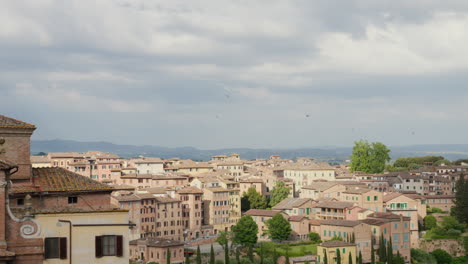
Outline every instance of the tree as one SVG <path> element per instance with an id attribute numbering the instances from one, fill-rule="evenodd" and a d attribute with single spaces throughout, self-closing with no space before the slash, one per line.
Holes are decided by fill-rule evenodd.
<path id="1" fill-rule="evenodd" d="M 448 264 L 452 263 L 453 260 L 451 255 L 447 252 L 441 249 L 436 249 L 431 253 L 435 258 L 437 262 L 437 264 Z"/>
<path id="2" fill-rule="evenodd" d="M 343 238 L 339 236 L 335 236 L 331 238 L 330 241 L 343 241 Z"/>
<path id="3" fill-rule="evenodd" d="M 215 264 L 215 257 L 213 245 L 211 243 L 210 258 L 210 264 Z"/>
<path id="4" fill-rule="evenodd" d="M 468 183 L 465 178 L 464 174 L 461 174 L 459 178 L 456 183 L 456 189 L 454 205 L 453 210 L 454 215 L 459 222 L 462 223 L 466 223 L 468 220 Z"/>
<path id="5" fill-rule="evenodd" d="M 247 198 L 250 210 L 251 209 L 266 209 L 267 207 L 267 203 L 265 197 L 258 193 L 254 187 L 252 187 L 248 189 L 247 193 L 243 193 L 245 194 L 243 196 Z"/>
<path id="6" fill-rule="evenodd" d="M 374 242 L 374 237 L 372 237 L 371 240 L 371 264 L 375 264 L 375 257 Z"/>
<path id="7" fill-rule="evenodd" d="M 381 233 L 379 244 L 379 261 L 381 262 L 385 262 L 387 261 L 386 246 L 384 238 L 383 233 Z"/>
<path id="8" fill-rule="evenodd" d="M 311 242 L 315 243 L 319 243 L 321 241 L 321 237 L 318 233 L 314 232 L 312 232 L 308 234 L 308 236 Z"/>
<path id="9" fill-rule="evenodd" d="M 248 257 L 251 262 L 255 261 L 254 260 L 253 245 L 250 245 L 248 249 Z"/>
<path id="10" fill-rule="evenodd" d="M 273 251 L 273 254 L 272 259 L 274 264 L 277 264 L 278 262 L 279 257 L 277 252 L 276 249 Z"/>
<path id="11" fill-rule="evenodd" d="M 290 192 L 290 187 L 285 186 L 284 182 L 282 181 L 277 181 L 275 186 L 272 191 L 270 201 L 270 206 L 272 207 L 276 205 L 288 197 Z"/>
<path id="12" fill-rule="evenodd" d="M 197 246 L 197 253 L 196 260 L 196 264 L 202 264 L 202 260 L 201 255 L 200 248 L 201 247 Z"/>
<path id="13" fill-rule="evenodd" d="M 397 254 L 394 258 L 393 263 L 396 264 L 405 264 L 405 259 L 401 256 L 399 251 L 397 251 Z"/>
<path id="14" fill-rule="evenodd" d="M 349 252 L 349 253 L 348 257 L 349 255 L 348 260 L 348 264 L 352 264 L 353 262 L 351 252 Z"/>
<path id="15" fill-rule="evenodd" d="M 185 256 L 185 264 L 190 264 L 190 257 L 188 253 L 186 253 Z"/>
<path id="16" fill-rule="evenodd" d="M 429 230 L 437 226 L 437 221 L 435 217 L 431 215 L 426 215 L 424 218 L 424 224 L 425 230 Z"/>
<path id="17" fill-rule="evenodd" d="M 38 152 L 37 155 L 40 156 L 44 156 L 49 155 L 47 153 L 43 152 Z"/>
<path id="18" fill-rule="evenodd" d="M 236 253 L 235 251 L 236 257 L 235 255 L 236 259 L 236 264 L 240 264 L 240 247 L 236 247 Z"/>
<path id="19" fill-rule="evenodd" d="M 390 157 L 389 155 L 390 151 L 383 143 L 377 142 L 370 143 L 365 140 L 361 140 L 355 142 L 352 153 L 350 157 L 351 159 L 350 168 L 352 172 L 357 171 L 361 171 L 367 173 L 382 173 L 385 168 L 386 162 L 390 161 Z"/>
<path id="20" fill-rule="evenodd" d="M 387 244 L 387 264 L 393 264 L 393 248 L 391 236 Z"/>
<path id="21" fill-rule="evenodd" d="M 169 264 L 171 264 L 171 254 L 169 248 L 168 247 L 167 252 L 166 256 L 167 254 L 167 259 L 166 263 Z"/>
<path id="22" fill-rule="evenodd" d="M 359 251 L 358 264 L 363 264 L 363 260 L 361 251 Z"/>
<path id="23" fill-rule="evenodd" d="M 246 194 L 245 192 L 241 198 L 241 211 L 244 212 L 248 211 L 250 208 L 249 197 L 246 196 Z"/>
<path id="24" fill-rule="evenodd" d="M 229 251 L 228 240 L 225 240 L 224 250 L 225 254 L 225 262 L 223 263 L 228 264 L 229 264 L 230 261 L 229 256 Z"/>
<path id="25" fill-rule="evenodd" d="M 258 226 L 250 215 L 244 215 L 235 226 L 232 227 L 233 237 L 233 242 L 236 244 L 246 246 L 252 246 L 256 244 L 258 237 L 257 238 L 258 230 Z"/>
<path id="26" fill-rule="evenodd" d="M 286 247 L 285 258 L 285 264 L 290 264 L 289 253 L 289 246 Z"/>
<path id="27" fill-rule="evenodd" d="M 457 230 L 461 231 L 459 232 L 464 232 L 465 226 L 465 224 L 463 224 L 459 223 L 455 217 L 449 216 L 445 216 L 442 221 L 441 224 L 442 228 L 443 228 L 448 231 L 452 229 Z M 466 220 L 467 219 L 463 220 L 466 221 Z"/>
<path id="28" fill-rule="evenodd" d="M 260 245 L 260 264 L 264 264 L 264 245 L 262 242 Z"/>
<path id="29" fill-rule="evenodd" d="M 336 264 L 341 264 L 341 254 L 339 249 L 336 249 L 336 260 L 337 258 Z"/>
<path id="30" fill-rule="evenodd" d="M 216 242 L 224 248 L 225 245 L 230 238 L 232 234 L 229 232 L 224 231 L 220 232 L 220 233 L 218 237 L 217 236 Z"/>
<path id="31" fill-rule="evenodd" d="M 266 224 L 268 228 L 268 232 L 270 236 L 271 239 L 280 241 L 287 240 L 290 235 L 292 231 L 290 223 L 285 219 L 281 213 L 277 213 L 270 219 L 266 221 Z"/>
<path id="32" fill-rule="evenodd" d="M 323 250 L 324 256 L 324 260 L 323 258 L 324 264 L 328 264 L 328 259 L 326 250 L 325 249 Z"/>
<path id="33" fill-rule="evenodd" d="M 411 258 L 413 261 L 413 263 L 430 264 L 437 264 L 437 262 L 433 255 L 425 251 L 420 249 L 416 249 L 412 248 L 411 251 Z"/>

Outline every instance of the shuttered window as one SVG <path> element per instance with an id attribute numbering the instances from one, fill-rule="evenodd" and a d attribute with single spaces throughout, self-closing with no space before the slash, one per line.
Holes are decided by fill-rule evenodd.
<path id="1" fill-rule="evenodd" d="M 45 259 L 52 259 L 54 258 L 67 259 L 67 238 L 63 237 L 53 237 L 49 238 L 45 238 L 44 243 L 44 249 Z"/>
<path id="2" fill-rule="evenodd" d="M 96 236 L 95 241 L 95 249 L 96 257 L 99 258 L 105 256 L 113 256 L 122 257 L 123 255 L 123 236 L 110 235 L 107 235 L 103 236 Z"/>

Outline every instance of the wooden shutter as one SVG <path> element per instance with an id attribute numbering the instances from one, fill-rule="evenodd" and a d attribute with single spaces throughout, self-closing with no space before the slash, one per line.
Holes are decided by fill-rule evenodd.
<path id="1" fill-rule="evenodd" d="M 118 257 L 122 257 L 123 255 L 123 236 L 119 235 L 117 236 L 116 237 L 116 256 Z"/>
<path id="2" fill-rule="evenodd" d="M 103 254 L 102 253 L 102 237 L 100 236 L 96 236 L 95 239 L 95 254 L 96 258 L 101 258 Z"/>
<path id="3" fill-rule="evenodd" d="M 66 237 L 62 237 L 60 238 L 59 239 L 59 255 L 60 259 L 67 259 L 67 239 Z"/>

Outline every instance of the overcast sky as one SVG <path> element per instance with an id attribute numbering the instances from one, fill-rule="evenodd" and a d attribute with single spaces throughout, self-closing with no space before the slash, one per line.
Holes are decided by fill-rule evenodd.
<path id="1" fill-rule="evenodd" d="M 401 145 L 425 143 L 468 143 L 468 1 L 402 0 L 381 1 L 371 0 L 276 1 L 272 0 L 209 0 L 204 1 L 82 0 L 3 1 L 0 13 L 0 113 L 38 125 L 34 139 L 67 139 L 87 141 L 107 141 L 120 144 L 174 146 L 191 146 L 203 148 L 240 147 L 305 147 L 329 145 L 350 146 L 358 139 L 377 140 L 389 145 Z"/>

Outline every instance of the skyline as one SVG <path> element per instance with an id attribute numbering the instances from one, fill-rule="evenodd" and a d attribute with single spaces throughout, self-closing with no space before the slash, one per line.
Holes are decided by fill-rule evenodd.
<path id="1" fill-rule="evenodd" d="M 389 146 L 400 146 L 420 144 L 468 144 L 464 132 L 468 127 L 468 116 L 465 105 L 468 98 L 468 90 L 464 86 L 468 79 L 468 52 L 464 47 L 468 40 L 468 34 L 464 29 L 468 23 L 468 3 L 461 1 L 394 1 L 384 4 L 371 1 L 299 1 L 295 2 L 265 1 L 192 1 L 100 1 L 96 3 L 85 1 L 54 2 L 45 0 L 32 3 L 7 2 L 1 10 L 0 45 L 0 96 L 7 99 L 0 106 L 1 114 L 37 125 L 33 140 L 64 139 L 83 141 L 104 141 L 121 144 L 175 147 L 190 146 L 203 149 L 213 149 L 237 147 L 256 148 L 290 148 L 324 146 L 352 146 L 355 140 L 379 141 Z"/>

